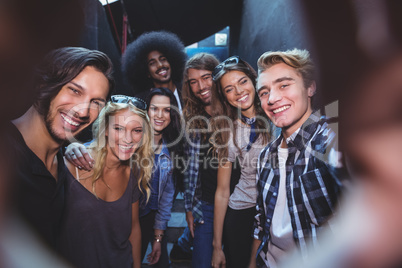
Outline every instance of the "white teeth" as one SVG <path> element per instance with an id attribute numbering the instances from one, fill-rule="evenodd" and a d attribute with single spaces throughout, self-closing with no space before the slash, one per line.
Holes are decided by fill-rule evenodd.
<path id="1" fill-rule="evenodd" d="M 61 113 L 62 118 L 68 123 L 74 126 L 79 126 L 80 124 L 76 122 L 75 122 L 68 117 L 67 117 L 62 114 Z"/>
<path id="2" fill-rule="evenodd" d="M 239 101 L 240 101 L 240 102 L 245 100 L 248 96 L 249 95 L 245 95 L 245 96 L 237 100 Z"/>
<path id="3" fill-rule="evenodd" d="M 132 148 L 133 146 L 134 145 L 128 146 L 119 145 L 119 147 L 123 149 L 124 150 L 128 150 Z"/>
<path id="4" fill-rule="evenodd" d="M 290 108 L 290 106 L 284 106 L 282 107 L 281 107 L 277 109 L 273 110 L 274 115 L 275 114 L 281 112 Z"/>
<path id="5" fill-rule="evenodd" d="M 160 71 L 159 72 L 160 75 L 165 75 L 167 72 L 168 71 L 164 69 Z"/>
<path id="6" fill-rule="evenodd" d="M 199 93 L 203 96 L 209 93 L 209 90 L 208 90 L 206 91 L 205 91 L 201 93 Z"/>

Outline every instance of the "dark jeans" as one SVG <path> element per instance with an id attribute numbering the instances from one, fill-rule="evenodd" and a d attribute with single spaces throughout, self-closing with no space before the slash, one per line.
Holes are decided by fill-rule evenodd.
<path id="1" fill-rule="evenodd" d="M 140 221 L 142 241 L 141 260 L 143 260 L 145 256 L 149 242 L 153 243 L 154 235 L 154 230 L 153 228 L 155 220 L 156 211 L 152 211 L 146 215 L 142 217 L 140 217 Z M 162 239 L 161 250 L 161 255 L 159 261 L 152 267 L 159 267 L 164 268 L 169 267 L 169 261 L 167 249 L 167 240 L 165 237 Z"/>
<path id="2" fill-rule="evenodd" d="M 191 252 L 193 244 L 193 238 L 190 231 L 188 225 L 184 230 L 182 235 L 179 238 L 177 243 L 180 248 L 185 252 Z"/>
<path id="3" fill-rule="evenodd" d="M 252 233 L 253 235 L 253 226 L 254 218 L 256 211 L 255 207 L 250 208 L 241 210 L 234 210 L 228 207 L 227 212 L 225 218 L 223 230 L 224 251 L 226 259 L 226 267 L 235 268 L 243 268 L 248 267 L 250 259 L 253 240 Z"/>
<path id="4" fill-rule="evenodd" d="M 203 224 L 199 223 L 196 224 L 194 232 L 193 248 L 192 267 L 195 268 L 207 268 L 211 267 L 212 256 L 213 248 L 212 244 L 213 240 L 213 231 L 214 209 L 214 205 L 204 201 L 202 201 L 202 209 L 204 222 Z"/>

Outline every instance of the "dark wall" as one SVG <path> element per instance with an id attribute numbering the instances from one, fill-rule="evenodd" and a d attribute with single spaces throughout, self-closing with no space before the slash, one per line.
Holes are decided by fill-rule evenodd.
<path id="1" fill-rule="evenodd" d="M 295 48 L 304 48 L 310 50 L 312 49 L 309 39 L 309 35 L 304 18 L 303 8 L 299 5 L 299 1 L 285 0 L 244 0 L 243 5 L 242 14 L 238 24 L 231 27 L 232 31 L 231 36 L 232 40 L 230 54 L 237 54 L 243 58 L 256 68 L 256 63 L 260 55 L 265 52 L 271 50 L 285 50 Z"/>
<path id="2" fill-rule="evenodd" d="M 137 0 L 133 1 L 124 1 L 124 2 L 130 21 L 134 38 L 145 32 L 163 29 L 174 32 L 181 38 L 186 46 L 204 39 L 232 23 L 233 20 L 237 19 L 240 11 L 242 0 L 205 0 L 201 1 L 191 0 Z"/>
<path id="3" fill-rule="evenodd" d="M 112 60 L 114 67 L 114 75 L 116 82 L 115 93 L 128 94 L 128 87 L 122 77 L 121 66 L 121 52 L 116 44 L 107 18 L 105 9 L 98 0 L 84 0 L 85 18 L 84 33 L 82 37 L 82 46 L 92 49 L 100 50 L 108 55 Z"/>

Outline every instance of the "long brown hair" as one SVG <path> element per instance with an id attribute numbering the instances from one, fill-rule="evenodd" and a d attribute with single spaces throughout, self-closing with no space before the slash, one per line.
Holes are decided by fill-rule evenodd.
<path id="1" fill-rule="evenodd" d="M 207 115 L 205 111 L 203 102 L 198 98 L 194 94 L 191 89 L 188 82 L 188 69 L 207 70 L 213 72 L 214 68 L 219 64 L 219 60 L 213 55 L 208 53 L 198 53 L 193 56 L 186 62 L 184 74 L 183 83 L 182 93 L 184 104 L 183 114 L 186 121 L 188 123 L 186 129 L 195 129 L 199 130 L 208 128 L 208 123 L 199 116 L 201 115 Z M 213 86 L 212 91 L 216 90 Z"/>
<path id="2" fill-rule="evenodd" d="M 240 59 L 236 64 L 229 64 L 227 65 L 223 64 L 219 66 L 222 70 L 216 75 L 214 77 L 214 86 L 217 89 L 212 91 L 212 103 L 213 117 L 211 121 L 212 129 L 214 133 L 210 140 L 214 145 L 214 151 L 223 164 L 228 155 L 228 144 L 232 132 L 233 134 L 233 142 L 236 148 L 240 149 L 236 141 L 237 133 L 236 129 L 233 123 L 237 120 L 241 118 L 241 110 L 231 105 L 227 100 L 220 83 L 221 78 L 227 73 L 234 70 L 242 72 L 251 80 L 255 89 L 256 86 L 256 79 L 257 75 L 255 70 L 246 62 Z M 253 104 L 255 109 L 256 119 L 256 129 L 257 139 L 261 134 L 263 139 L 263 144 L 267 144 L 270 138 L 270 127 L 269 120 L 262 108 L 260 101 L 256 94 L 255 95 Z"/>

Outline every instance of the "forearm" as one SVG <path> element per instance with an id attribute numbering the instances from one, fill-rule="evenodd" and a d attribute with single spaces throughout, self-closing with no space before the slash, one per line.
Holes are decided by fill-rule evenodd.
<path id="1" fill-rule="evenodd" d="M 133 266 L 133 268 L 141 268 L 141 229 L 139 219 L 139 201 L 138 201 L 132 204 L 132 224 L 131 233 L 129 239 L 130 242 L 132 246 Z"/>
<path id="2" fill-rule="evenodd" d="M 158 204 L 158 210 L 155 216 L 154 230 L 155 229 L 166 230 L 167 226 L 168 223 L 171 217 L 171 212 L 173 204 L 174 192 L 174 185 L 172 180 L 168 180 L 168 182 L 162 192 Z"/>
<path id="3" fill-rule="evenodd" d="M 214 249 L 221 249 L 222 247 L 222 238 L 224 221 L 226 213 L 229 200 L 229 196 L 226 196 L 221 194 L 217 192 L 215 196 L 214 217 L 214 228 L 213 245 Z"/>
<path id="4" fill-rule="evenodd" d="M 138 221 L 138 224 L 136 224 L 133 226 L 131 234 L 129 239 L 132 246 L 133 263 L 133 267 L 136 268 L 140 268 L 141 266 L 141 231 L 140 226 Z"/>
<path id="5" fill-rule="evenodd" d="M 250 259 L 250 263 L 249 267 L 252 268 L 256 267 L 256 257 L 258 249 L 261 244 L 261 241 L 257 239 L 254 239 L 252 246 L 251 256 Z"/>
<path id="6" fill-rule="evenodd" d="M 214 249 L 221 249 L 222 245 L 222 237 L 224 221 L 229 201 L 230 193 L 230 182 L 232 163 L 228 162 L 218 168 L 218 176 L 217 187 L 215 195 L 214 216 L 214 232 L 213 245 Z"/>
<path id="7" fill-rule="evenodd" d="M 164 239 L 164 230 L 158 229 L 154 229 L 154 240 L 159 239 L 159 241 L 163 241 L 161 240 Z"/>

